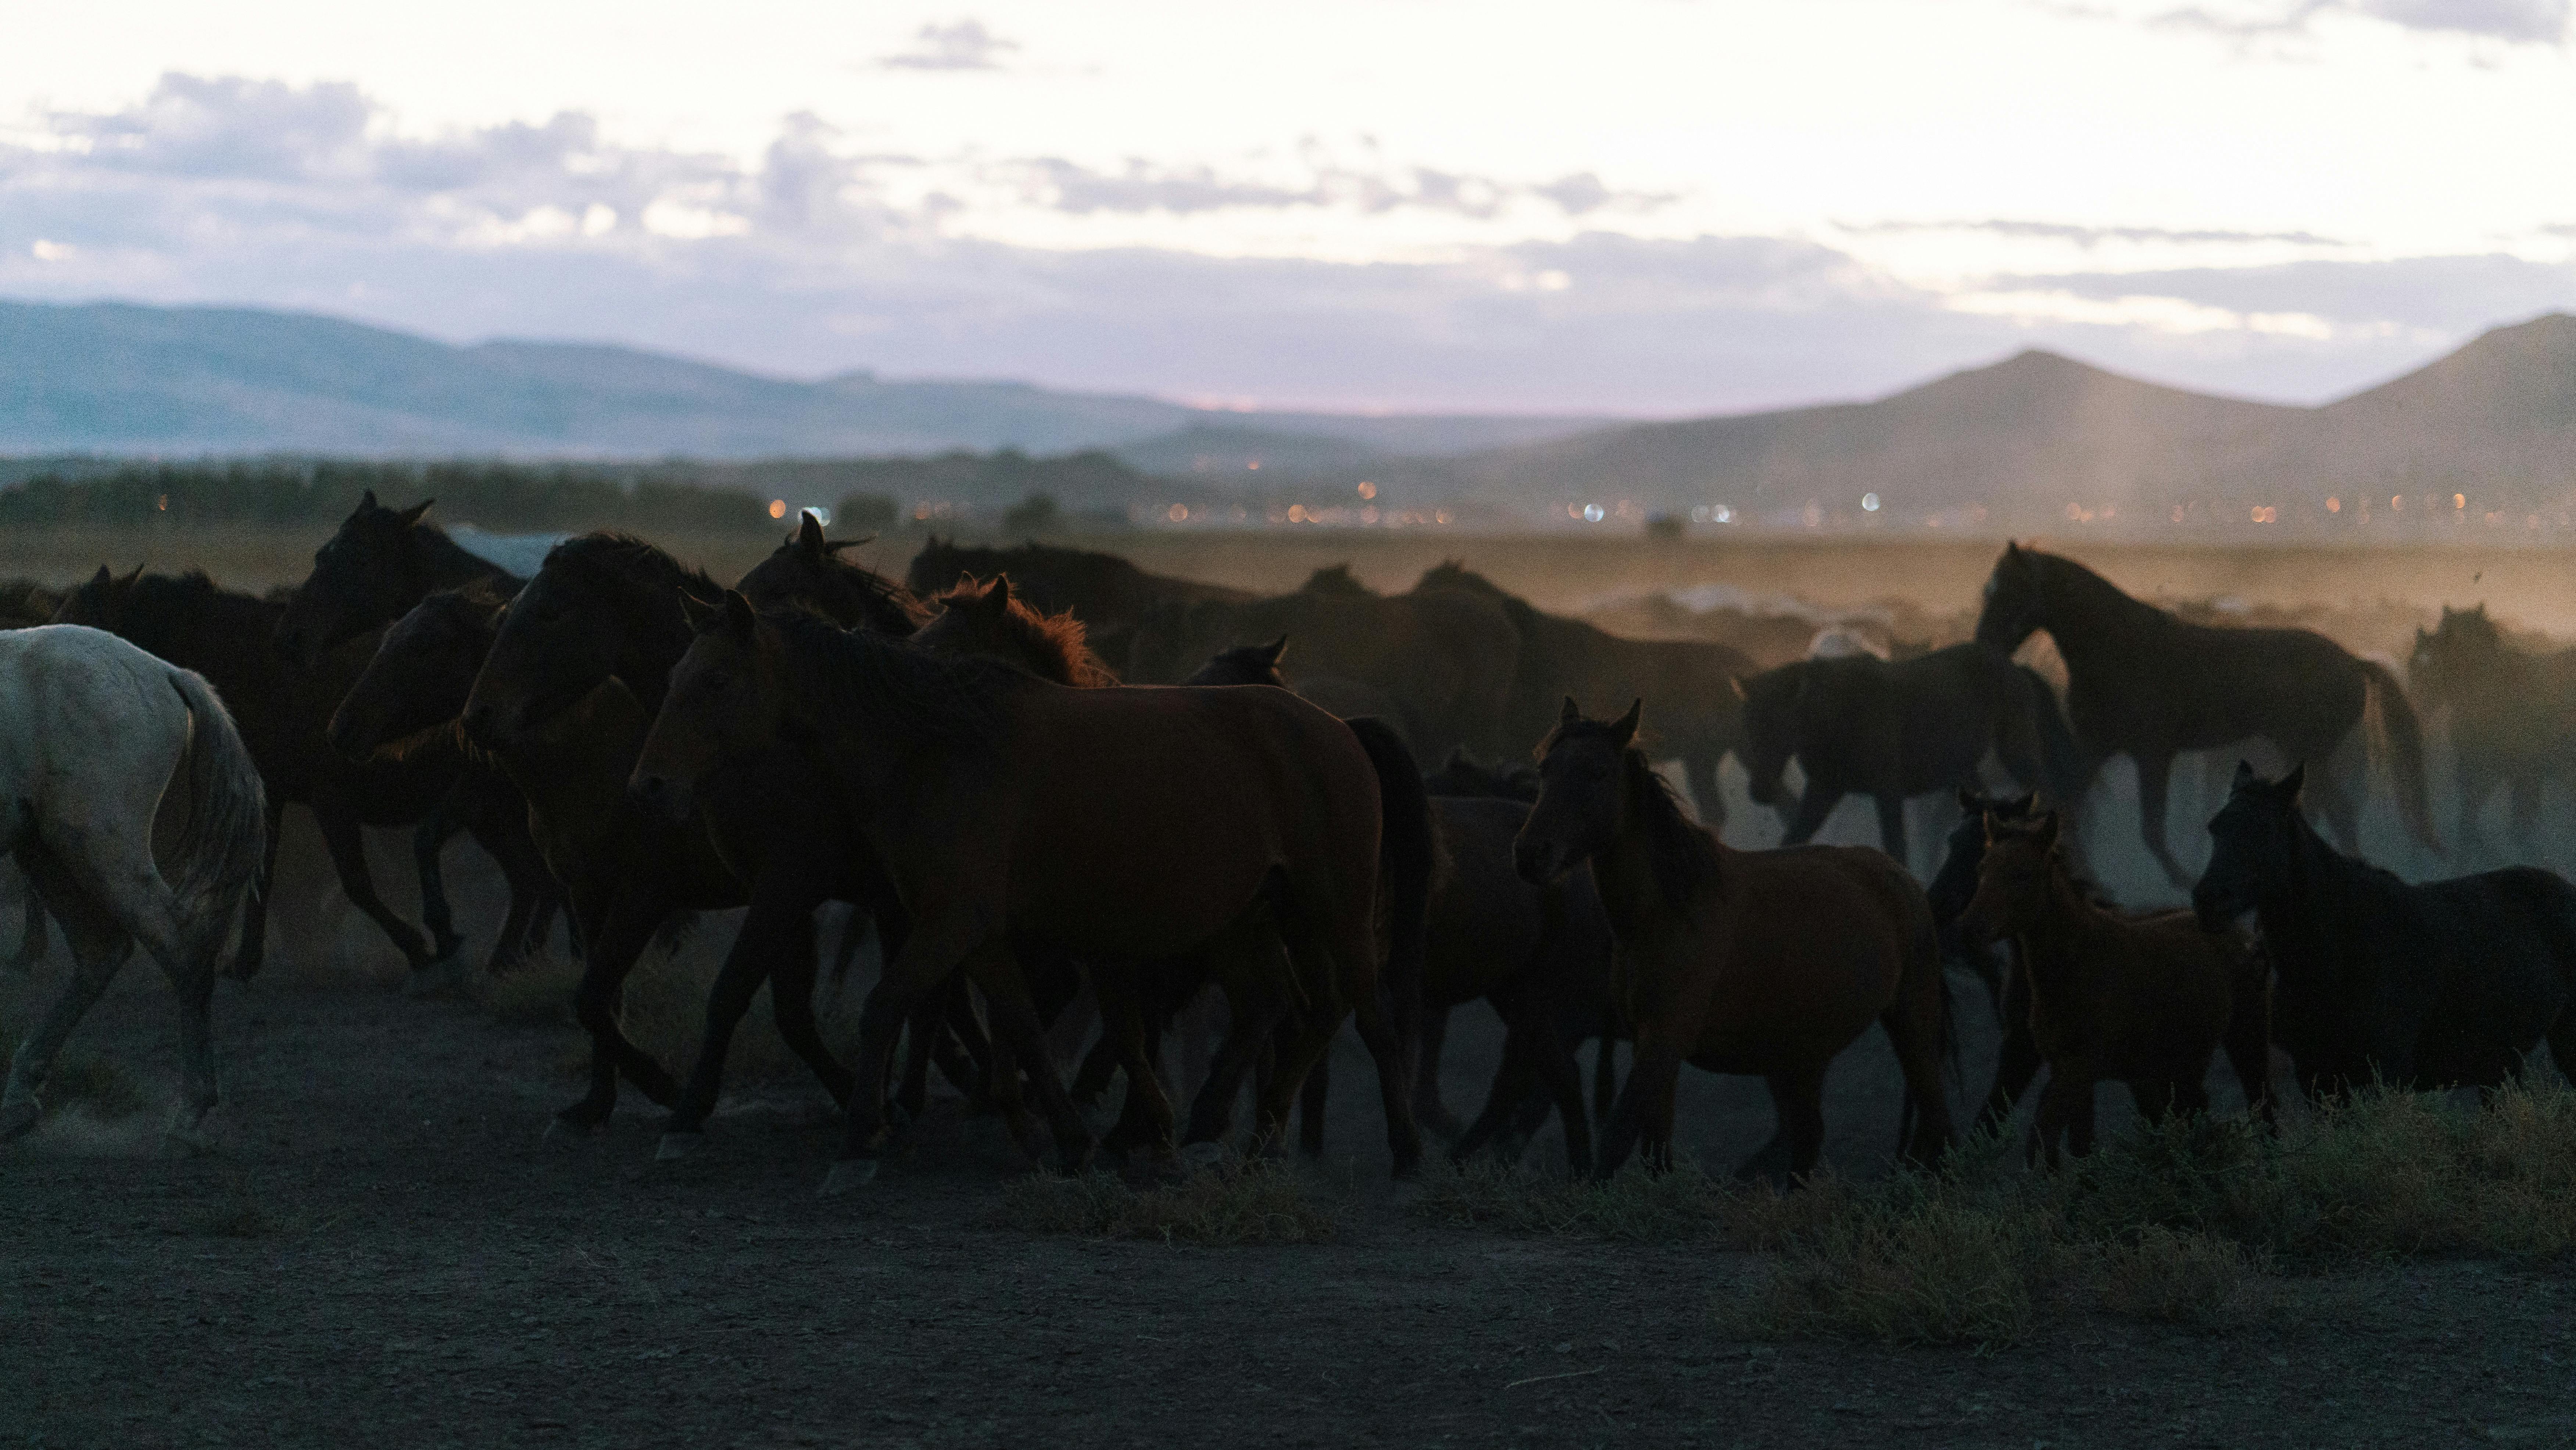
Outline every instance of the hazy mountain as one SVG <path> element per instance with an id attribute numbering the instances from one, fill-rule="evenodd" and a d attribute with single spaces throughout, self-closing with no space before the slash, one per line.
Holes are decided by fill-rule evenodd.
<path id="1" fill-rule="evenodd" d="M 1340 417 L 1326 414 L 1218 414 L 1148 397 L 1060 392 L 1014 382 L 890 381 L 859 372 L 813 383 L 766 377 L 632 348 L 503 341 L 463 347 L 322 316 L 243 309 L 0 303 L 0 452 L 458 454 L 726 457 L 919 454 L 1007 447 L 1049 453 L 1134 442 L 1213 420 L 1280 433 L 1350 438 L 1363 448 L 1435 453 L 1506 444 L 1590 425 L 1598 419 Z"/>
<path id="2" fill-rule="evenodd" d="M 1629 500 L 1651 511 L 1725 504 L 1758 520 L 1801 510 L 1810 503 L 1849 519 L 1874 492 L 1897 521 L 1984 507 L 1992 524 L 2028 523 L 2111 507 L 2119 518 L 2161 514 L 2177 503 L 2262 501 L 2319 509 L 2326 497 L 2419 489 L 2468 495 L 2476 507 L 2523 511 L 2576 499 L 2576 318 L 2554 315 L 2493 331 L 2407 376 L 2318 408 L 2286 407 L 2203 395 L 2129 379 L 2049 352 L 2028 351 L 1990 366 L 1959 372 L 1873 402 L 1607 428 L 1447 459 L 1368 464 L 1370 474 L 1422 495 L 1466 496 L 1548 513 L 1573 500 Z"/>

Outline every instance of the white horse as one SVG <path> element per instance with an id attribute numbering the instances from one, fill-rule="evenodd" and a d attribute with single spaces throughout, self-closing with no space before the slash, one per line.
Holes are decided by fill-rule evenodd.
<path id="1" fill-rule="evenodd" d="M 140 941 L 169 977 L 178 1001 L 184 1096 L 167 1131 L 183 1144 L 202 1146 L 199 1125 L 218 1100 L 209 1023 L 217 960 L 263 856 L 263 784 L 223 704 L 206 681 L 103 631 L 77 626 L 46 626 L 0 633 L 0 851 L 15 856 L 68 941 L 75 966 L 70 978 L 11 1059 L 0 1097 L 0 1142 L 29 1131 L 39 1119 L 38 1092 L 66 1038 Z M 165 878 L 155 849 L 174 871 Z"/>

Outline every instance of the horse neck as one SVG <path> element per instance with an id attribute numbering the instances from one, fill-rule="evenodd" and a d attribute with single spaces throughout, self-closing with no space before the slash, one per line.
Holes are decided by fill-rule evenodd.
<path id="1" fill-rule="evenodd" d="M 410 604 L 416 604 L 432 592 L 459 587 L 478 580 L 489 579 L 514 585 L 520 581 L 498 565 L 470 553 L 434 524 L 418 523 L 408 531 L 408 558 L 411 574 L 407 589 Z"/>
<path id="2" fill-rule="evenodd" d="M 1664 890 L 1658 857 L 1667 847 L 1658 844 L 1638 802 L 1630 799 L 1623 804 L 1621 829 L 1610 847 L 1593 858 L 1595 880 L 1605 911 L 1623 941 L 1647 940 L 1656 933 L 1687 929 L 1688 908 L 1675 904 Z M 1721 842 L 1714 842 L 1722 876 L 1726 859 L 1734 853 Z M 1623 779 L 1622 791 L 1631 792 L 1649 787 L 1644 784 Z"/>
<path id="3" fill-rule="evenodd" d="M 648 716 L 660 709 L 670 675 L 691 644 L 694 635 L 680 602 L 684 595 L 706 603 L 715 602 L 689 587 L 694 581 L 683 576 L 667 584 L 637 580 L 632 588 L 620 591 L 616 606 L 621 616 L 620 645 L 615 674 L 629 686 Z"/>
<path id="4" fill-rule="evenodd" d="M 2100 934 L 2111 918 L 2091 901 L 2061 863 L 2053 863 L 2042 908 L 2013 934 L 2021 939 L 2035 980 L 2062 981 L 2079 965 L 2093 955 L 2088 944 Z"/>
<path id="5" fill-rule="evenodd" d="M 2294 814 L 2295 845 L 2288 888 L 2257 903 L 2256 914 L 2266 940 L 2274 944 L 2285 979 L 2298 975 L 2298 968 L 2311 962 L 2327 961 L 2336 954 L 2331 940 L 2336 927 L 2350 911 L 2353 899 L 2374 878 L 2373 868 L 2336 850 L 2320 836 L 2301 814 Z"/>
<path id="6" fill-rule="evenodd" d="M 2047 629 L 2071 672 L 2084 663 L 2113 660 L 2131 650 L 2143 636 L 2150 635 L 2173 623 L 2165 611 L 2129 596 L 2110 582 L 2072 562 L 2051 557 L 2038 564 L 2043 580 L 2042 627 Z"/>

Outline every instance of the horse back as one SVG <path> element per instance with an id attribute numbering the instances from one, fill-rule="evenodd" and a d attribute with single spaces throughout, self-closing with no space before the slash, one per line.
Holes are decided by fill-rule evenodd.
<path id="1" fill-rule="evenodd" d="M 1931 912 L 1921 890 L 1899 864 L 1873 848 L 1813 845 L 1767 851 L 1722 851 L 1719 884 L 1696 901 L 1699 933 L 1718 948 L 1697 954 L 1697 989 L 1678 995 L 1694 1003 L 1700 1024 L 1691 1061 L 1711 1071 L 1763 1073 L 1832 1057 L 1897 1002 L 1910 964 L 1933 961 L 1937 952 Z"/>

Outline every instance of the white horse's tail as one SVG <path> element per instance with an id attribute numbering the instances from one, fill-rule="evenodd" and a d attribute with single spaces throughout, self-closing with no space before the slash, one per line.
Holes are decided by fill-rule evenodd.
<path id="1" fill-rule="evenodd" d="M 209 684 L 194 672 L 172 667 L 168 678 L 191 717 L 185 772 L 188 795 L 187 825 L 173 849 L 180 870 L 174 887 L 191 917 L 223 933 L 251 887 L 264 890 L 266 883 L 255 882 L 264 847 L 265 797 L 263 781 L 223 703 Z"/>

